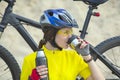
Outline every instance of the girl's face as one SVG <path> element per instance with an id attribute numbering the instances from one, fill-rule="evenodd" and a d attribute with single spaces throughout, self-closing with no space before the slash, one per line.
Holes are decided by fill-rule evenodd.
<path id="1" fill-rule="evenodd" d="M 68 43 L 67 43 L 69 38 L 72 36 L 72 28 L 63 28 L 59 30 L 56 35 L 55 40 L 55 41 L 59 47 L 67 49 L 65 48 L 68 48 Z"/>

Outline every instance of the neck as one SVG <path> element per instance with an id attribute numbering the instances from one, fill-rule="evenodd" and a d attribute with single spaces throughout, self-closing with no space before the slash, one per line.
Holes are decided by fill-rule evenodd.
<path id="1" fill-rule="evenodd" d="M 51 42 L 47 42 L 45 46 L 48 50 L 56 50 L 58 49 L 54 47 L 49 43 Z"/>

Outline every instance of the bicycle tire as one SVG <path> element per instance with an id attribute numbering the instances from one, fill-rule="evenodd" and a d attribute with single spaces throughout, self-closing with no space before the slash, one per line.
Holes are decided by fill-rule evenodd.
<path id="1" fill-rule="evenodd" d="M 20 79 L 20 69 L 18 64 L 17 62 L 11 53 L 5 48 L 3 46 L 0 45 L 0 61 L 4 61 L 1 63 L 1 65 L 0 65 L 0 69 L 5 69 L 3 70 L 4 72 L 2 72 L 2 74 L 0 74 L 0 80 L 2 78 L 2 80 L 19 80 Z M 11 75 L 8 75 L 8 74 L 11 74 Z M 3 65 L 2 63 L 4 63 Z M 8 72 L 7 69 L 8 69 Z M 8 78 L 5 78 L 8 77 Z M 8 79 L 9 78 L 9 79 Z"/>
<path id="2" fill-rule="evenodd" d="M 119 60 L 120 53 L 117 52 L 120 50 L 120 36 L 115 36 L 117 37 L 113 37 L 106 40 L 102 42 L 95 47 L 96 50 L 102 54 L 100 55 L 104 55 L 108 60 L 111 60 L 109 61 L 113 63 L 112 64 L 116 65 L 115 66 L 118 70 L 119 72 L 120 70 L 120 62 L 119 64 L 120 58 Z M 109 79 L 110 80 L 120 80 L 120 78 L 119 78 L 116 76 L 111 72 L 111 75 L 110 73 L 108 74 L 110 78 L 107 78 L 107 80 Z M 100 63 L 100 68 L 102 66 Z M 116 54 L 113 53 L 114 51 L 115 53 Z M 107 67 L 104 69 L 105 70 Z M 115 59 L 115 63 L 114 61 Z"/>

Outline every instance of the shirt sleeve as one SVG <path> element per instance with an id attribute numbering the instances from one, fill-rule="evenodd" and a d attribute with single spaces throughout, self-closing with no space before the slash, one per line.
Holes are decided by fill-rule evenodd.
<path id="1" fill-rule="evenodd" d="M 91 72 L 87 63 L 86 64 L 82 57 L 83 56 L 79 55 L 80 57 L 80 64 L 79 62 L 80 67 L 79 65 L 80 70 L 79 75 L 85 79 L 83 80 L 86 80 L 91 74 Z"/>
<path id="2" fill-rule="evenodd" d="M 29 66 L 27 65 L 30 65 L 26 58 L 24 58 L 23 65 L 22 66 L 22 70 L 20 78 L 20 80 L 28 80 L 28 78 L 30 75 L 31 71 Z"/>
<path id="3" fill-rule="evenodd" d="M 25 57 L 23 61 L 21 75 L 20 76 L 20 80 L 28 80 L 28 79 L 32 72 L 32 69 L 36 68 L 35 67 L 35 60 L 36 54 L 34 53 L 31 54 Z"/>
<path id="4" fill-rule="evenodd" d="M 84 70 L 80 72 L 80 74 L 84 79 L 85 80 L 91 75 L 91 73 L 89 68 L 85 68 Z"/>

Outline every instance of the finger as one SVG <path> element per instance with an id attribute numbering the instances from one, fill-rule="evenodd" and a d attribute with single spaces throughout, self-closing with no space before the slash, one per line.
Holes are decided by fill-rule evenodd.
<path id="1" fill-rule="evenodd" d="M 80 49 L 85 48 L 86 44 L 87 46 L 86 42 L 83 41 L 80 46 Z"/>
<path id="2" fill-rule="evenodd" d="M 38 71 L 36 72 L 41 72 L 46 71 L 49 69 L 47 68 L 40 68 L 36 69 Z"/>
<path id="3" fill-rule="evenodd" d="M 47 68 L 46 65 L 40 65 L 42 66 L 38 66 L 37 65 L 36 70 L 44 69 L 42 68 Z"/>
<path id="4" fill-rule="evenodd" d="M 83 42 L 84 40 L 79 38 L 78 40 L 79 42 Z"/>
<path id="5" fill-rule="evenodd" d="M 42 65 L 35 67 L 39 69 L 40 68 L 45 68 L 47 66 L 45 65 Z"/>
<path id="6" fill-rule="evenodd" d="M 47 75 L 41 75 L 40 77 L 41 79 L 47 77 Z"/>
<path id="7" fill-rule="evenodd" d="M 78 41 L 80 41 L 80 42 L 84 40 L 79 37 L 77 37 Z"/>
<path id="8" fill-rule="evenodd" d="M 48 71 L 42 71 L 44 72 L 39 72 L 39 74 L 40 76 L 47 75 Z"/>
<path id="9" fill-rule="evenodd" d="M 88 44 L 90 43 L 85 40 L 83 41 L 87 44 Z"/>

